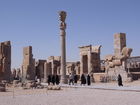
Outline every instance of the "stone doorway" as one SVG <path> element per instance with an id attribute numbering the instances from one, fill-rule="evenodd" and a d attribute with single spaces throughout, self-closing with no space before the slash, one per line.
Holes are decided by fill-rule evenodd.
<path id="1" fill-rule="evenodd" d="M 83 73 L 86 73 L 87 75 L 88 71 L 88 56 L 87 55 L 83 55 Z"/>
<path id="2" fill-rule="evenodd" d="M 50 61 L 48 64 L 48 74 L 51 75 L 52 75 L 52 63 Z"/>

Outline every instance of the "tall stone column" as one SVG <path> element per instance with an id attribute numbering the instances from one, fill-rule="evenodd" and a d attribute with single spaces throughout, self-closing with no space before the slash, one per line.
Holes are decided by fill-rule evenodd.
<path id="1" fill-rule="evenodd" d="M 123 48 L 126 47 L 126 34 L 124 33 L 117 33 L 115 34 L 114 35 L 114 52 L 115 56 L 120 56 Z"/>
<path id="2" fill-rule="evenodd" d="M 48 69 L 47 64 L 48 66 L 47 60 L 44 64 L 44 82 L 46 83 L 47 82 L 48 72 L 47 71 Z"/>
<path id="3" fill-rule="evenodd" d="M 52 60 L 51 63 L 52 74 L 54 75 L 54 60 Z"/>
<path id="4" fill-rule="evenodd" d="M 84 72 L 83 71 L 83 56 L 84 55 L 80 54 L 80 74 L 81 76 Z"/>
<path id="5" fill-rule="evenodd" d="M 92 69 L 91 66 L 92 62 L 91 61 L 91 52 L 88 52 L 88 56 L 87 54 L 88 58 L 88 62 L 87 60 L 88 64 L 88 75 L 90 73 Z"/>
<path id="6" fill-rule="evenodd" d="M 65 33 L 66 25 L 65 21 L 66 17 L 66 12 L 65 11 L 61 11 L 59 12 L 60 24 L 60 33 L 61 47 L 61 83 L 65 83 L 64 84 L 67 82 L 66 79 L 66 46 L 65 41 L 66 31 Z"/>

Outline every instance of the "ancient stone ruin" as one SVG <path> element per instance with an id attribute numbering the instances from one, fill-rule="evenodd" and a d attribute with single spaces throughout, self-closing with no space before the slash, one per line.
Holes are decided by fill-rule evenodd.
<path id="1" fill-rule="evenodd" d="M 60 24 L 60 38 L 61 42 L 60 40 L 61 44 L 61 81 L 62 83 L 66 83 L 67 82 L 66 77 L 66 39 L 65 41 L 66 37 L 66 30 L 65 32 L 66 28 L 66 24 L 65 21 L 67 14 L 65 11 L 61 11 L 59 12 Z"/>
<path id="2" fill-rule="evenodd" d="M 85 46 L 79 47 L 80 51 L 80 74 L 84 74 L 82 73 L 88 74 L 98 72 L 100 72 L 100 50 L 101 46 L 96 46 L 88 45 L 90 46 Z"/>
<path id="3" fill-rule="evenodd" d="M 39 59 L 37 62 L 36 60 L 35 71 L 36 78 L 40 79 L 42 82 L 44 79 L 44 75 L 45 71 L 44 70 L 45 68 L 44 67 L 46 60 Z"/>
<path id="4" fill-rule="evenodd" d="M 105 62 L 106 62 L 105 66 L 106 70 L 106 73 L 110 80 L 116 80 L 116 79 L 119 73 L 120 75 L 121 73 L 121 75 L 123 79 L 123 81 L 128 81 L 130 80 L 128 72 L 126 70 L 126 60 L 129 58 L 132 51 L 132 49 L 131 48 L 127 48 L 126 45 L 126 34 L 124 33 L 118 33 L 114 35 L 114 55 L 107 55 L 105 58 Z"/>
<path id="5" fill-rule="evenodd" d="M 61 57 L 59 56 L 50 56 L 50 58 L 49 56 L 47 60 L 40 60 L 40 58 L 37 62 L 36 60 L 36 65 L 35 69 L 36 73 L 35 73 L 37 78 L 41 80 L 39 81 L 46 82 L 47 82 L 48 75 L 57 75 L 55 74 L 60 75 L 61 75 L 60 67 Z"/>
<path id="6" fill-rule="evenodd" d="M 60 67 L 61 57 L 59 56 L 50 56 L 47 60 L 48 65 L 47 70 L 49 74 L 55 75 L 58 74 L 56 75 L 61 75 L 60 72 L 61 74 Z"/>
<path id="7" fill-rule="evenodd" d="M 21 80 L 22 76 L 21 78 L 21 72 L 20 68 L 15 69 L 14 67 L 11 72 L 12 76 L 12 80 Z"/>
<path id="8" fill-rule="evenodd" d="M 138 79 L 140 78 L 140 56 L 135 57 L 131 57 L 132 48 L 127 48 L 126 45 L 126 34 L 124 33 L 118 33 L 114 34 L 114 54 L 108 55 L 105 56 L 104 60 L 101 60 L 100 55 L 101 49 L 101 45 L 97 46 L 87 45 L 89 46 L 83 46 L 79 47 L 80 53 L 80 61 L 70 62 L 66 62 L 66 22 L 65 22 L 67 14 L 65 11 L 60 11 L 59 14 L 60 26 L 60 30 L 61 54 L 60 56 L 51 56 L 47 58 L 49 59 L 40 59 L 36 61 L 33 57 L 32 50 L 32 46 L 24 47 L 23 50 L 23 61 L 21 69 L 17 70 L 18 69 L 13 69 L 11 75 L 11 46 L 10 41 L 8 41 L 0 43 L 0 81 L 4 80 L 8 81 L 13 80 L 22 80 L 22 83 L 23 82 L 27 81 L 32 82 L 32 80 L 38 80 L 38 79 L 42 82 L 47 82 L 48 76 L 49 75 L 57 75 L 60 77 L 61 83 L 67 83 L 69 73 L 75 74 L 79 77 L 83 74 L 88 75 L 86 74 L 90 74 L 94 82 L 103 80 L 110 81 L 116 80 L 118 74 L 121 74 L 123 81 L 129 81 L 133 80 Z"/>
<path id="9" fill-rule="evenodd" d="M 0 45 L 0 81 L 3 80 L 10 81 L 11 69 L 11 45 L 10 41 L 4 41 L 6 42 L 1 42 Z"/>
<path id="10" fill-rule="evenodd" d="M 23 57 L 22 72 L 22 79 L 23 81 L 28 80 L 35 80 L 35 59 L 33 57 L 32 50 L 32 46 L 27 46 L 29 47 L 24 47 L 23 50 Z"/>

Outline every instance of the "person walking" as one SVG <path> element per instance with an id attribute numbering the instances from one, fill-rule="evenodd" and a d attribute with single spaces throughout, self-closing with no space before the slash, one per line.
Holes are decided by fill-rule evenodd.
<path id="1" fill-rule="evenodd" d="M 91 81 L 89 73 L 87 76 L 87 84 L 88 86 L 91 85 Z"/>
<path id="2" fill-rule="evenodd" d="M 74 78 L 74 83 L 76 86 L 78 79 L 78 77 L 75 73 Z"/>
<path id="3" fill-rule="evenodd" d="M 72 82 L 72 85 L 74 85 L 74 80 L 73 82 L 74 78 L 74 77 L 72 73 L 70 73 L 69 78 L 69 86 Z"/>

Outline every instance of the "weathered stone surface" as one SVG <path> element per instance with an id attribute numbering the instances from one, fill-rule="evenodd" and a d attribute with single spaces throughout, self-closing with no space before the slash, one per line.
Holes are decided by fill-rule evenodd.
<path id="1" fill-rule="evenodd" d="M 10 81 L 11 69 L 11 45 L 10 41 L 8 41 L 0 43 L 0 81 L 3 80 L 5 80 Z"/>
<path id="2" fill-rule="evenodd" d="M 15 69 L 14 67 L 12 70 L 12 77 L 11 75 L 12 80 L 21 80 L 22 76 L 21 78 L 21 72 L 20 68 Z"/>
<path id="3" fill-rule="evenodd" d="M 90 73 L 100 72 L 100 50 L 101 46 L 94 46 L 88 45 L 90 46 L 85 46 L 79 47 L 80 51 L 80 70 L 81 68 L 80 72 L 81 70 L 80 74 L 85 73 L 87 74 Z"/>
<path id="4" fill-rule="evenodd" d="M 48 75 L 52 74 L 53 75 L 57 75 L 55 74 L 60 75 L 61 75 L 60 67 L 61 61 L 61 57 L 59 56 L 50 56 L 50 58 L 49 56 L 47 60 L 48 66 L 47 64 L 48 68 L 47 66 Z"/>
<path id="5" fill-rule="evenodd" d="M 65 11 L 61 11 L 59 12 L 60 24 L 60 33 L 61 47 L 61 83 L 66 83 L 67 82 L 66 77 L 66 47 L 65 38 L 66 34 L 65 29 L 66 29 L 66 25 L 65 21 L 67 13 Z"/>
<path id="6" fill-rule="evenodd" d="M 31 46 L 27 46 L 29 47 L 24 47 L 23 50 L 23 58 L 22 73 L 22 79 L 23 81 L 28 80 L 35 80 L 35 59 L 33 59 L 32 48 Z"/>
<path id="7" fill-rule="evenodd" d="M 0 83 L 0 92 L 5 92 L 6 91 L 6 87 L 5 84 Z"/>
<path id="8" fill-rule="evenodd" d="M 126 70 L 126 60 L 130 57 L 132 50 L 131 48 L 127 48 L 126 45 L 126 34 L 124 33 L 118 33 L 114 35 L 114 55 L 107 55 L 105 58 L 105 66 L 107 75 L 110 81 L 111 80 L 115 80 L 117 77 L 119 73 L 122 77 L 123 81 L 128 81 L 128 78 L 130 81 L 129 74 Z"/>
<path id="9" fill-rule="evenodd" d="M 70 73 L 75 74 L 76 73 L 75 68 L 75 62 L 67 62 L 66 69 L 66 74 L 69 75 Z"/>
<path id="10" fill-rule="evenodd" d="M 118 33 L 114 34 L 114 52 L 115 56 L 120 55 L 122 51 L 123 48 L 126 47 L 126 34 L 124 33 Z"/>
<path id="11" fill-rule="evenodd" d="M 45 70 L 44 72 L 45 68 L 44 70 L 44 65 L 46 61 L 47 60 L 43 60 L 39 59 L 36 63 L 35 67 L 36 71 L 35 69 L 37 78 L 41 80 L 42 82 L 44 79 L 44 74 Z"/>
<path id="12" fill-rule="evenodd" d="M 50 85 L 46 88 L 49 90 L 61 90 L 61 86 L 57 85 Z"/>
<path id="13" fill-rule="evenodd" d="M 42 75 L 42 76 L 44 79 L 45 80 L 41 79 L 45 82 L 47 82 L 48 75 L 57 75 L 55 74 L 60 75 L 61 75 L 60 66 L 61 61 L 61 57 L 59 56 L 51 56 L 47 58 L 47 61 L 46 59 L 44 63 L 43 61 L 42 68 L 45 68 L 41 70 L 43 70 Z"/>

